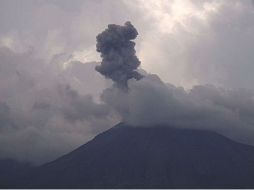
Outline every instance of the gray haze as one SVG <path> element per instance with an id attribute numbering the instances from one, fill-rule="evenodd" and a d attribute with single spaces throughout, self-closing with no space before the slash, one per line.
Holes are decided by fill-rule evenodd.
<path id="1" fill-rule="evenodd" d="M 238 141 L 254 145 L 253 123 L 254 107 L 253 86 L 254 78 L 253 71 L 254 55 L 252 51 L 254 47 L 254 10 L 253 1 L 231 0 L 220 1 L 216 0 L 159 0 L 155 1 L 139 0 L 96 0 L 92 1 L 84 0 L 69 1 L 65 0 L 0 0 L 0 157 L 29 161 L 39 164 L 53 159 L 83 144 L 99 133 L 111 127 L 122 120 L 133 125 L 154 125 L 163 123 L 172 126 L 205 129 L 216 131 Z M 109 23 L 111 27 L 120 28 L 121 32 L 131 27 L 131 33 L 138 29 L 138 38 L 132 37 L 120 44 L 136 40 L 136 56 L 133 41 L 128 48 L 121 48 L 121 54 L 108 46 L 108 41 L 99 45 L 107 45 L 106 51 L 99 49 L 103 59 L 102 63 L 96 48 L 96 36 L 106 29 Z M 130 70 L 121 70 L 119 75 L 111 71 L 104 75 L 119 85 L 128 84 L 128 93 L 118 88 L 93 69 L 96 67 L 105 69 L 104 63 L 111 57 L 111 63 L 135 64 Z M 144 77 L 138 81 L 132 75 L 139 65 L 139 59 L 142 67 Z M 135 27 L 122 25 L 129 20 Z M 131 55 L 131 62 L 127 61 L 125 55 Z M 109 48 L 113 55 L 106 53 Z"/>
<path id="2" fill-rule="evenodd" d="M 2 158 L 12 158 L 39 163 L 51 160 L 75 148 L 93 137 L 97 134 L 113 126 L 117 121 L 114 115 L 112 115 L 107 105 L 98 103 L 98 99 L 101 89 L 105 88 L 107 84 L 94 70 L 95 63 L 89 63 L 83 64 L 79 62 L 73 62 L 65 69 L 61 69 L 56 60 L 50 64 L 46 64 L 42 61 L 33 57 L 33 53 L 19 54 L 13 52 L 8 49 L 2 48 L 0 51 L 0 84 L 1 88 L 0 95 L 0 154 Z M 98 89 L 96 90 L 90 80 L 97 84 Z"/>

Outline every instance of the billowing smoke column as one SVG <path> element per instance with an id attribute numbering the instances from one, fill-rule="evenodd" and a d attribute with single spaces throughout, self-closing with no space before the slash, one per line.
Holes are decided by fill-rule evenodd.
<path id="1" fill-rule="evenodd" d="M 119 88 L 127 89 L 128 87 L 127 81 L 132 78 L 138 80 L 142 78 L 142 75 L 135 70 L 140 66 L 140 62 L 135 54 L 136 52 L 134 48 L 136 44 L 132 40 L 136 38 L 138 34 L 137 30 L 134 27 L 130 22 L 126 22 L 123 26 L 113 24 L 109 24 L 107 29 L 101 33 L 97 37 L 97 43 L 96 45 L 97 51 L 101 53 L 102 60 L 101 65 L 95 67 L 95 69 L 107 78 L 112 79 Z"/>

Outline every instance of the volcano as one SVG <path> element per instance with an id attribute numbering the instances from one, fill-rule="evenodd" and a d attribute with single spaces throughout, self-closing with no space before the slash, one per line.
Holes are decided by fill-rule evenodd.
<path id="1" fill-rule="evenodd" d="M 29 188 L 254 188 L 254 147 L 238 143 L 214 132 L 201 130 L 185 129 L 178 129 L 166 126 L 142 127 L 133 127 L 121 123 L 107 131 L 98 135 L 94 139 L 68 154 L 54 161 L 36 168 L 28 175 L 24 177 L 16 187 Z"/>

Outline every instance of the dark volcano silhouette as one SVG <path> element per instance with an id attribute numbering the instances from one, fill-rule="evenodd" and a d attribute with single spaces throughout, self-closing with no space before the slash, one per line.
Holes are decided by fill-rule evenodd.
<path id="1" fill-rule="evenodd" d="M 4 159 L 0 160 L 0 188 L 6 188 L 15 186 L 18 183 L 20 183 L 19 178 L 20 180 L 21 176 L 27 176 L 33 168 L 29 163 L 25 163 L 16 161 L 9 159 Z"/>
<path id="2" fill-rule="evenodd" d="M 89 142 L 70 153 L 54 161 L 37 168 L 28 176 L 22 180 L 23 182 L 16 187 L 37 188 L 254 188 L 254 147 L 238 143 L 231 140 L 214 132 L 200 130 L 178 129 L 160 126 L 148 128 L 144 127 L 132 127 L 121 124 L 99 135 Z"/>

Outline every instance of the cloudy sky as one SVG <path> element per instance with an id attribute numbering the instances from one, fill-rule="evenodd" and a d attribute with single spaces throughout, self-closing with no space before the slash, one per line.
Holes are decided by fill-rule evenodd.
<path id="1" fill-rule="evenodd" d="M 133 125 L 153 125 L 164 123 L 172 126 L 197 128 L 213 130 L 238 141 L 254 145 L 254 97 L 253 92 L 254 72 L 254 5 L 253 1 L 231 0 L 120 0 L 21 0 L 0 0 L 0 158 L 10 158 L 25 161 L 31 161 L 38 164 L 54 159 L 86 142 L 102 131 L 106 130 L 123 120 Z M 129 80 L 129 92 L 124 92 L 112 85 L 112 81 L 103 77 L 94 68 L 100 64 L 101 59 L 100 55 L 96 50 L 96 36 L 111 24 L 123 25 L 126 21 L 130 21 L 139 33 L 135 41 L 136 54 L 141 63 L 140 68 L 145 77 L 140 80 Z"/>

